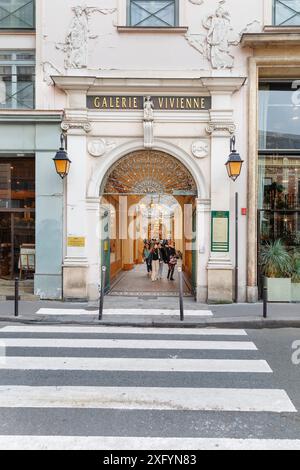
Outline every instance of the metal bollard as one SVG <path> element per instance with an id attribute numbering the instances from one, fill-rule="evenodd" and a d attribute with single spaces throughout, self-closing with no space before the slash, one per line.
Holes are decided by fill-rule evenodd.
<path id="1" fill-rule="evenodd" d="M 103 317 L 104 298 L 105 294 L 105 289 L 106 271 L 107 270 L 106 266 L 102 266 L 101 277 L 100 299 L 99 306 L 99 321 L 101 321 Z"/>
<path id="2" fill-rule="evenodd" d="M 183 294 L 183 278 L 182 267 L 178 267 L 179 285 L 179 291 L 180 309 L 180 321 L 184 322 L 184 313 Z"/>
<path id="3" fill-rule="evenodd" d="M 17 317 L 19 316 L 19 278 L 15 278 L 15 288 L 14 305 L 14 316 Z"/>
<path id="4" fill-rule="evenodd" d="M 263 292 L 263 318 L 265 318 L 266 319 L 268 315 L 268 288 L 265 286 L 264 285 Z"/>

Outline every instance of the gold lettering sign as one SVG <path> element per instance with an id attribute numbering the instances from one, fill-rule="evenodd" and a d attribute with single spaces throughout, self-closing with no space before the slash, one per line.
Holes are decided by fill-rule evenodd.
<path id="1" fill-rule="evenodd" d="M 68 247 L 78 247 L 80 248 L 85 247 L 85 238 L 83 237 L 68 237 Z"/>
<path id="2" fill-rule="evenodd" d="M 203 111 L 211 109 L 211 96 L 152 96 L 155 110 L 178 111 Z M 142 110 L 144 106 L 145 96 L 124 96 L 120 95 L 116 96 L 105 96 L 100 95 L 98 96 L 87 96 L 87 108 L 97 110 Z"/>

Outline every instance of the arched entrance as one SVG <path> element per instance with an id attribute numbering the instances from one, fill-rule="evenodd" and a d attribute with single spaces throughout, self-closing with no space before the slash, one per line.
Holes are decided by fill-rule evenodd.
<path id="1" fill-rule="evenodd" d="M 106 288 L 116 294 L 128 295 L 153 293 L 163 295 L 174 294 L 178 288 L 176 282 L 170 283 L 167 279 L 167 266 L 164 272 L 163 279 L 152 284 L 148 277 L 146 268 L 143 264 L 143 252 L 145 239 L 153 242 L 157 240 L 164 242 L 170 240 L 174 241 L 178 253 L 182 258 L 182 264 L 185 275 L 186 284 L 185 289 L 186 293 L 191 293 L 196 285 L 196 259 L 195 242 L 197 185 L 189 170 L 176 158 L 162 151 L 154 150 L 141 150 L 132 152 L 121 158 L 109 169 L 104 178 L 101 187 L 102 241 L 101 258 L 102 264 L 106 265 L 108 274 Z"/>

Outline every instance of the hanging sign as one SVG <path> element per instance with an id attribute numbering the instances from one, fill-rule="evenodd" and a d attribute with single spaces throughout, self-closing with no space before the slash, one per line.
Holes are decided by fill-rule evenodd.
<path id="1" fill-rule="evenodd" d="M 151 96 L 155 110 L 181 111 L 199 111 L 210 110 L 212 101 L 210 96 Z M 146 97 L 142 96 L 104 95 L 87 96 L 87 108 L 97 110 L 143 110 Z"/>
<path id="2" fill-rule="evenodd" d="M 229 217 L 230 213 L 227 211 L 212 211 L 212 216 L 211 245 L 212 243 L 211 250 L 213 252 L 229 252 Z"/>

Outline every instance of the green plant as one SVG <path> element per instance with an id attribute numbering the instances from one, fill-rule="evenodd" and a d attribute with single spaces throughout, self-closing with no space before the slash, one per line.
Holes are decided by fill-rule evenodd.
<path id="1" fill-rule="evenodd" d="M 295 283 L 300 283 L 300 254 L 298 253 L 294 253 L 294 255 L 292 255 L 292 282 Z"/>
<path id="2" fill-rule="evenodd" d="M 292 263 L 291 258 L 284 245 L 281 239 L 276 240 L 276 241 L 268 243 L 261 248 L 260 259 L 260 263 L 262 268 L 262 272 L 266 277 L 271 278 L 290 278 L 292 273 Z"/>

